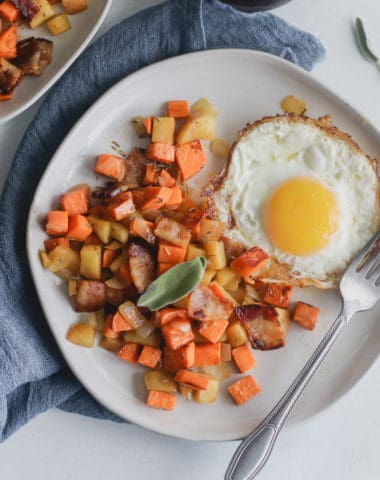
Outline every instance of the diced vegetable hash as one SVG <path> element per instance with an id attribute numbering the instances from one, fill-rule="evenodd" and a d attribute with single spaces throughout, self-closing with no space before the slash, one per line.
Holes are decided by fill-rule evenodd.
<path id="1" fill-rule="evenodd" d="M 61 194 L 60 201 L 46 216 L 46 232 L 49 236 L 40 252 L 42 266 L 60 277 L 68 284 L 68 295 L 76 312 L 87 312 L 87 317 L 70 327 L 66 339 L 75 344 L 91 349 L 99 334 L 98 346 L 116 354 L 121 361 L 144 366 L 148 406 L 171 411 L 175 408 L 177 391 L 181 393 L 184 399 L 204 403 L 214 403 L 221 383 L 229 382 L 228 390 L 237 405 L 243 404 L 260 392 L 260 388 L 249 373 L 257 362 L 251 349 L 270 350 L 284 346 L 291 316 L 289 309 L 293 286 L 256 282 L 255 276 L 270 258 L 256 245 L 248 249 L 224 235 L 226 226 L 208 215 L 206 201 L 200 207 L 188 196 L 186 182 L 202 169 L 207 160 L 204 140 L 213 140 L 217 113 L 214 106 L 205 99 L 200 99 L 190 108 L 186 100 L 168 101 L 166 116 L 137 116 L 131 121 L 137 135 L 148 140 L 145 150 L 135 148 L 125 157 L 109 153 L 100 153 L 94 161 L 94 173 L 106 178 L 104 184 L 91 191 L 88 185 L 80 184 Z M 179 284 L 186 275 L 171 278 L 170 270 L 176 265 L 185 267 L 196 262 L 203 266 L 199 283 L 185 291 Z M 316 307 L 299 302 L 296 307 L 293 320 L 305 328 L 313 330 L 319 311 Z M 157 286 L 164 277 L 172 292 L 157 294 Z M 148 297 L 152 289 L 155 301 L 138 303 L 142 294 Z M 226 157 L 226 142 L 220 139 L 216 142 L 221 146 Z M 186 294 L 175 295 L 176 289 Z M 234 381 L 228 380 L 234 372 Z M 215 141 L 210 147 L 215 150 Z"/>

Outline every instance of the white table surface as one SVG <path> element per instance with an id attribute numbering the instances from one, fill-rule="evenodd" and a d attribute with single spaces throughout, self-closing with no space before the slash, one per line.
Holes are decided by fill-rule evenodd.
<path id="1" fill-rule="evenodd" d="M 222 479 L 226 467 L 237 445 L 235 442 L 213 443 L 201 443 L 185 441 L 162 436 L 132 425 L 118 425 L 51 410 L 32 421 L 0 446 L 0 479 L 26 480 L 113 479 L 165 480 Z M 259 476 L 260 480 L 346 480 L 357 479 L 374 480 L 379 478 L 378 455 L 380 448 L 380 381 L 380 363 L 378 362 L 351 392 L 326 411 L 304 423 L 285 428 L 266 467 Z M 376 0 L 293 0 L 290 4 L 275 10 L 283 18 L 319 37 L 327 49 L 327 59 L 316 67 L 313 74 L 363 112 L 380 129 L 380 72 L 362 59 L 357 52 L 352 35 L 352 20 L 359 15 L 364 19 L 374 45 L 380 50 L 380 3 Z M 19 141 L 38 108 L 38 104 L 0 128 L 0 189 Z M 114 0 L 101 32 L 138 10 L 159 2 L 152 0 Z"/>

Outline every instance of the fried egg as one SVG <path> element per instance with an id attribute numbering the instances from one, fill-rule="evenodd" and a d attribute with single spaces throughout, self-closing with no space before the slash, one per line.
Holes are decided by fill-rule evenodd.
<path id="1" fill-rule="evenodd" d="M 316 120 L 295 115 L 284 115 L 265 118 L 239 132 L 238 139 L 232 147 L 227 167 L 211 186 L 210 209 L 219 219 L 230 227 L 224 234 L 248 248 L 258 246 L 267 252 L 271 260 L 258 274 L 258 278 L 267 282 L 285 282 L 303 285 L 314 284 L 323 288 L 335 286 L 350 261 L 378 227 L 379 209 L 379 183 L 375 161 L 370 159 L 350 137 L 331 125 L 329 116 Z"/>

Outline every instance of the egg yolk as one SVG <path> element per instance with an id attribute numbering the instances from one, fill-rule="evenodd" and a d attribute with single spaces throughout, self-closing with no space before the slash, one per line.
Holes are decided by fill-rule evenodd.
<path id="1" fill-rule="evenodd" d="M 284 252 L 295 255 L 308 255 L 318 251 L 327 245 L 338 228 L 339 212 L 335 199 L 331 191 L 318 181 L 312 178 L 304 177 L 295 177 L 281 184 L 271 195 L 264 208 L 264 219 L 268 235 L 273 243 Z"/>

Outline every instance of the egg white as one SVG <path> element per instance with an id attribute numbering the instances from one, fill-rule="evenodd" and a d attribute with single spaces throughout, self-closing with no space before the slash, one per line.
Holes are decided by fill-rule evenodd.
<path id="1" fill-rule="evenodd" d="M 291 275 L 296 278 L 312 278 L 322 282 L 335 273 L 343 271 L 353 257 L 370 237 L 377 227 L 377 205 L 378 177 L 368 158 L 349 143 L 335 136 L 329 135 L 315 125 L 302 122 L 289 122 L 285 117 L 269 122 L 263 123 L 242 136 L 233 149 L 227 173 L 214 199 L 220 220 L 226 223 L 233 217 L 234 225 L 226 234 L 230 238 L 240 242 L 246 247 L 258 246 L 278 261 L 290 265 Z M 271 193 L 284 182 L 295 177 L 312 177 L 327 187 L 334 195 L 340 214 L 338 229 L 327 245 L 317 252 L 306 256 L 296 256 L 285 252 L 276 247 L 267 236 L 263 218 L 263 208 Z M 303 232 L 298 232 L 301 238 Z"/>

